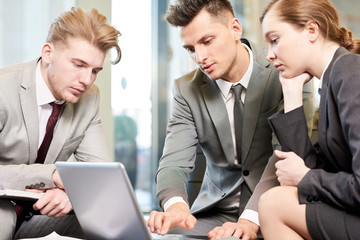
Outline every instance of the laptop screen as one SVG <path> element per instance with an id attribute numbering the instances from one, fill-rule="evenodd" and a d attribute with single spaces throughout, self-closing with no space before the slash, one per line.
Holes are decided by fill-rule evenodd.
<path id="1" fill-rule="evenodd" d="M 137 201 L 124 167 L 120 162 L 56 162 L 55 165 L 63 182 L 64 186 L 79 222 L 86 236 L 91 239 L 152 239 Z"/>

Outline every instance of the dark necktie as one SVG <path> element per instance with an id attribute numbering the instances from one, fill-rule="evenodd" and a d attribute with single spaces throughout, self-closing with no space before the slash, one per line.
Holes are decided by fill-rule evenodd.
<path id="1" fill-rule="evenodd" d="M 52 113 L 48 120 L 46 128 L 46 132 L 44 138 L 40 147 L 38 150 L 38 155 L 36 161 L 36 163 L 44 163 L 44 161 L 48 151 L 53 135 L 54 128 L 58 119 L 60 113 L 62 108 L 63 104 L 59 105 L 60 104 L 50 103 L 50 104 L 53 108 Z"/>
<path id="2" fill-rule="evenodd" d="M 244 88 L 241 84 L 232 87 L 235 99 L 234 104 L 234 123 L 235 129 L 236 143 L 236 147 L 238 162 L 240 168 L 242 167 L 241 152 L 241 144 L 242 144 L 241 140 L 242 136 L 243 120 L 243 103 L 241 100 L 241 94 Z M 247 202 L 251 195 L 251 193 L 250 189 L 245 181 L 241 184 L 240 189 L 240 198 L 239 215 L 241 215 L 246 206 Z"/>
<path id="3" fill-rule="evenodd" d="M 243 89 L 244 89 L 242 85 L 241 84 L 237 84 L 231 88 L 234 94 L 235 99 L 234 100 L 234 123 L 235 131 L 236 147 L 238 163 L 241 167 L 242 160 L 241 162 L 241 145 L 242 147 L 241 140 L 242 136 L 243 120 L 243 104 L 241 100 L 241 94 Z"/>

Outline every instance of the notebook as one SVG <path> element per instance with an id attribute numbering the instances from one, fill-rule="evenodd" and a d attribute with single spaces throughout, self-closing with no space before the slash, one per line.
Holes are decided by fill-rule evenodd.
<path id="1" fill-rule="evenodd" d="M 123 164 L 119 162 L 56 162 L 55 165 L 63 182 L 64 186 L 79 222 L 87 238 L 92 239 L 115 239 L 138 240 L 167 239 L 177 240 L 190 239 L 209 239 L 205 236 L 191 236 L 173 235 L 159 236 L 150 232 L 137 202 L 135 195 Z"/>

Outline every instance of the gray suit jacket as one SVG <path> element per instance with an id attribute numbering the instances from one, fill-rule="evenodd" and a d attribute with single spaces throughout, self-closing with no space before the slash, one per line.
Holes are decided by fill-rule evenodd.
<path id="1" fill-rule="evenodd" d="M 306 165 L 311 168 L 317 165 L 321 169 L 313 169 L 306 174 L 298 186 L 299 196 L 300 203 L 313 204 L 324 202 L 351 213 L 355 213 L 360 216 L 360 126 L 359 118 L 360 106 L 360 67 L 360 56 L 348 52 L 345 48 L 341 47 L 336 51 L 332 60 L 328 68 L 324 74 L 323 83 L 321 89 L 321 98 L 319 111 L 318 136 L 320 148 L 313 148 L 310 141 L 306 135 L 306 130 L 304 122 L 303 110 L 299 108 L 285 114 L 278 114 L 271 118 L 271 123 L 275 130 L 279 138 L 281 144 L 289 151 L 293 151 L 304 159 Z"/>
<path id="2" fill-rule="evenodd" d="M 231 132 L 227 111 L 219 89 L 215 81 L 210 79 L 198 69 L 176 80 L 173 95 L 172 110 L 168 125 L 166 141 L 156 178 L 157 182 L 157 195 L 162 207 L 167 200 L 174 196 L 180 196 L 187 200 L 186 186 L 189 176 L 194 167 L 197 143 L 199 143 L 206 158 L 206 170 L 200 192 L 193 204 L 191 209 L 193 213 L 203 211 L 213 206 L 235 190 L 242 182 L 242 176 L 245 184 L 253 191 L 261 176 L 265 166 L 273 151 L 272 144 L 272 131 L 266 119 L 282 108 L 282 92 L 276 69 L 266 60 L 266 50 L 258 48 L 246 40 L 242 40 L 253 50 L 254 60 L 253 72 L 246 93 L 244 109 L 244 116 L 242 144 L 242 153 L 243 165 L 242 169 L 231 168 L 231 165 L 234 161 L 235 157 Z"/>
<path id="3" fill-rule="evenodd" d="M 35 81 L 35 74 L 36 64 L 39 58 L 31 62 L 10 66 L 0 70 L 0 183 L 0 188 L 7 188 L 24 190 L 26 186 L 30 184 L 45 183 L 44 189 L 54 187 L 51 177 L 55 168 L 53 163 L 57 161 L 67 161 L 73 153 L 78 161 L 110 161 L 99 114 L 99 91 L 96 86 L 92 86 L 81 98 L 76 104 L 67 103 L 65 106 L 59 118 L 49 150 L 45 160 L 44 164 L 34 164 L 37 156 L 39 136 L 39 125 Z"/>

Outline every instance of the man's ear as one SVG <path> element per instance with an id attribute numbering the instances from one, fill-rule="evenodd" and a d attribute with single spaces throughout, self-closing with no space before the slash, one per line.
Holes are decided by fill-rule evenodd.
<path id="1" fill-rule="evenodd" d="M 50 43 L 45 43 L 42 48 L 41 54 L 42 60 L 45 63 L 49 64 L 51 62 L 51 58 L 54 50 L 54 46 Z"/>
<path id="2" fill-rule="evenodd" d="M 235 39 L 236 40 L 240 40 L 242 36 L 242 26 L 240 22 L 237 18 L 233 18 L 231 21 L 231 27 L 233 31 Z"/>
<path id="3" fill-rule="evenodd" d="M 308 21 L 305 27 L 306 33 L 309 40 L 309 41 L 314 42 L 319 37 L 320 33 L 319 27 L 318 23 L 314 20 L 309 20 L 311 21 Z"/>

